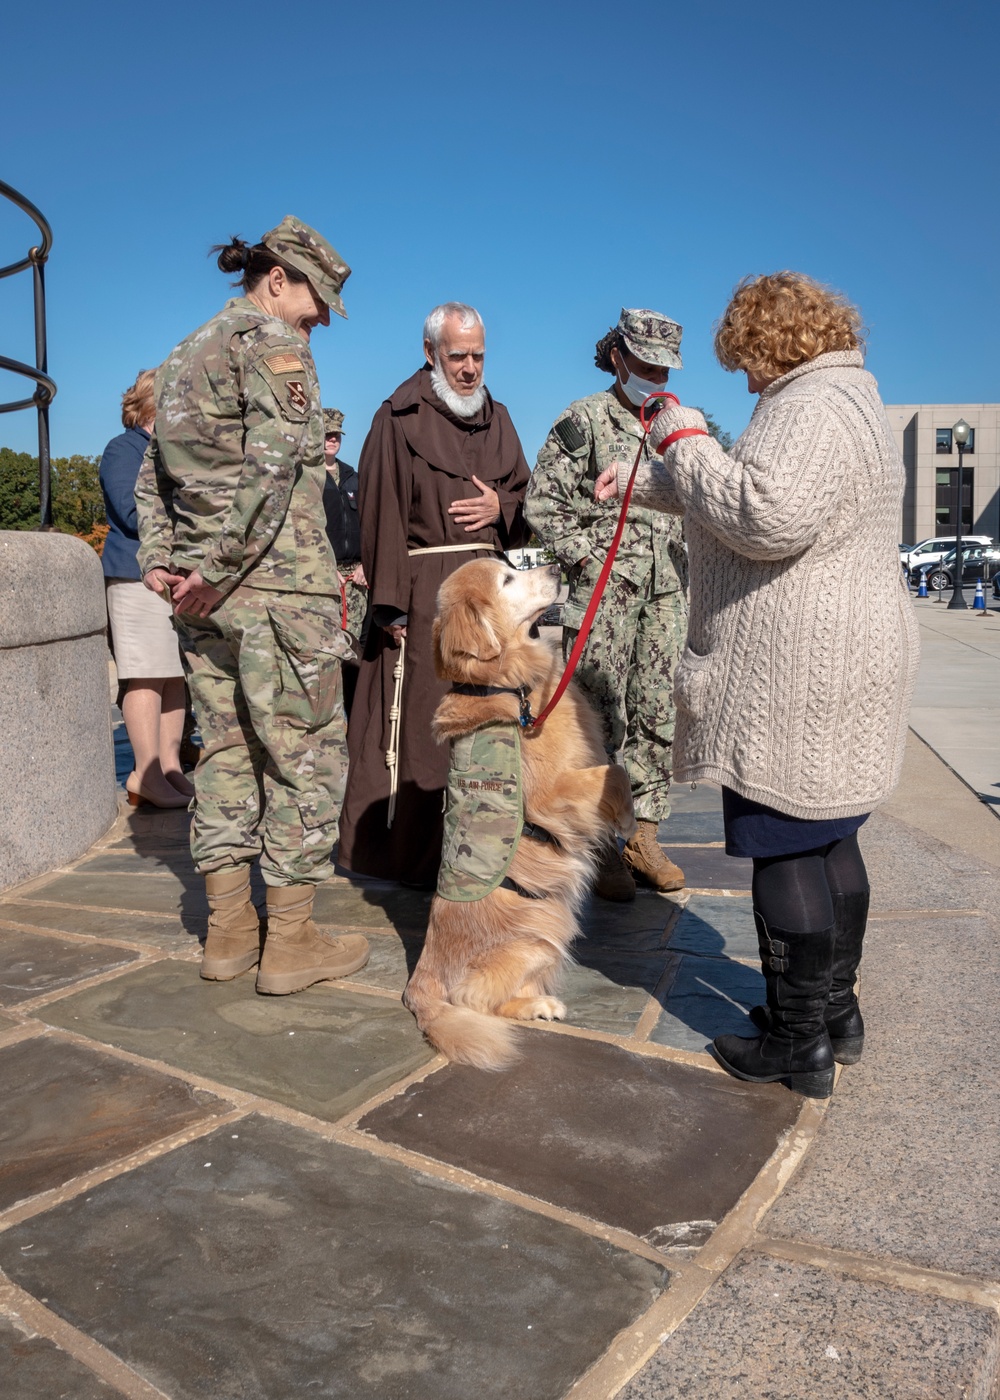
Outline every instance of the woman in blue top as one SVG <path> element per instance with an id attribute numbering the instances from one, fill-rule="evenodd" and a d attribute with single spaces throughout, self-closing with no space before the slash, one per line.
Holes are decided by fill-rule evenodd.
<path id="1" fill-rule="evenodd" d="M 186 806 L 195 791 L 182 772 L 179 753 L 186 702 L 182 663 L 170 603 L 144 587 L 136 558 L 139 539 L 134 488 L 154 419 L 153 371 L 145 370 L 122 398 L 122 421 L 126 431 L 109 442 L 100 461 L 100 476 L 109 527 L 102 555 L 110 627 L 118 677 L 126 687 L 121 707 L 136 766 L 125 783 L 131 805 L 146 802 L 161 808 Z"/>

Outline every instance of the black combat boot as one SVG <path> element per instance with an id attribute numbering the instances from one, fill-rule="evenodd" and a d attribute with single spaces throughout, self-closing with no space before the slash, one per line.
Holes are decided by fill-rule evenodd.
<path id="1" fill-rule="evenodd" d="M 810 1097 L 825 1098 L 832 1093 L 835 1061 L 823 1016 L 831 985 L 835 924 L 821 931 L 807 932 L 769 929 L 755 910 L 767 995 L 768 1026 L 763 1035 L 752 1040 L 732 1035 L 718 1036 L 712 1045 L 719 1062 L 738 1078 L 756 1083 L 788 1079 L 793 1090 Z"/>
<path id="2" fill-rule="evenodd" d="M 870 897 L 869 890 L 860 893 L 832 895 L 835 918 L 835 934 L 832 983 L 824 1019 L 830 1037 L 834 1060 L 843 1065 L 853 1065 L 861 1059 L 864 1041 L 864 1024 L 854 989 L 857 970 L 861 960 Z M 770 1019 L 768 1006 L 755 1006 L 749 1013 L 752 1024 L 765 1033 L 769 1029 Z M 755 912 L 762 961 L 765 955 L 765 947 L 761 940 L 762 921 Z"/>

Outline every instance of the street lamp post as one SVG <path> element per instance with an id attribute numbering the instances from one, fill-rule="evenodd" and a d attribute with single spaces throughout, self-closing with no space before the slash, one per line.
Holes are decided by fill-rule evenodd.
<path id="1" fill-rule="evenodd" d="M 963 456 L 967 446 L 971 430 L 970 425 L 961 418 L 952 429 L 953 439 L 957 445 L 959 457 L 958 474 L 958 502 L 956 532 L 955 574 L 953 582 L 953 593 L 948 605 L 949 610 L 967 609 L 963 588 L 963 580 L 964 564 L 962 550 L 962 507 L 963 485 Z"/>

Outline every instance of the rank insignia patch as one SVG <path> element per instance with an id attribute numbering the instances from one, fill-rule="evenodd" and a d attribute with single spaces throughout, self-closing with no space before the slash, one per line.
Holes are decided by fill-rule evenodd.
<path id="1" fill-rule="evenodd" d="M 302 381 L 293 380 L 287 382 L 288 397 L 292 407 L 299 412 L 304 412 L 308 409 L 309 399 Z"/>
<path id="2" fill-rule="evenodd" d="M 285 374 L 302 370 L 303 365 L 299 357 L 293 353 L 286 352 L 273 355 L 265 359 L 264 363 L 273 374 Z"/>

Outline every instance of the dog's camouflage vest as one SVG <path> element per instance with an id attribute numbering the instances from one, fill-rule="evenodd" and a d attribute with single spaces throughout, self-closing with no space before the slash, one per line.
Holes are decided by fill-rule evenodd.
<path id="1" fill-rule="evenodd" d="M 483 898 L 502 884 L 519 843 L 524 823 L 521 772 L 521 737 L 518 725 L 507 721 L 492 724 L 452 740 L 445 816 L 442 860 L 437 881 L 437 894 L 451 901 L 472 902 Z"/>

